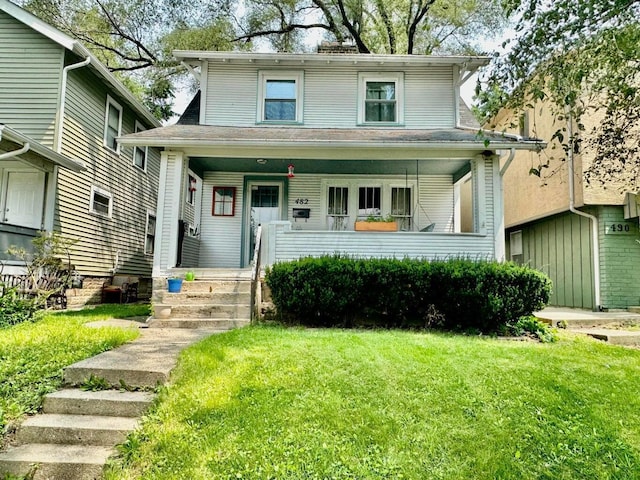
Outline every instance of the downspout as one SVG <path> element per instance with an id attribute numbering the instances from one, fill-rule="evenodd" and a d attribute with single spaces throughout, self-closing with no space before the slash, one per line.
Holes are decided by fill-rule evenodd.
<path id="1" fill-rule="evenodd" d="M 569 211 L 580 216 L 590 219 L 592 228 L 593 248 L 594 291 L 596 308 L 598 311 L 602 309 L 601 302 L 599 254 L 599 235 L 598 220 L 596 216 L 577 210 L 574 205 L 575 201 L 574 180 L 574 153 L 573 146 L 571 143 L 568 154 L 568 163 L 569 177 L 568 181 L 569 189 Z M 568 114 L 567 131 L 569 139 L 573 139 L 572 126 L 572 116 Z"/>
<path id="2" fill-rule="evenodd" d="M 509 156 L 506 161 L 504 165 L 501 169 L 500 172 L 500 176 L 503 177 L 513 160 L 515 156 L 515 148 L 511 148 L 509 154 Z"/>
<path id="3" fill-rule="evenodd" d="M 59 113 L 58 129 L 53 150 L 61 154 L 63 129 L 66 99 L 66 90 L 68 79 L 68 72 L 72 70 L 86 66 L 90 64 L 92 58 L 88 57 L 86 59 L 75 64 L 68 65 L 64 67 L 62 72 L 61 95 Z"/>
<path id="4" fill-rule="evenodd" d="M 27 142 L 23 144 L 23 145 L 20 149 L 7 152 L 0 154 L 0 161 L 15 157 L 16 156 L 23 154 L 30 150 L 30 144 Z M 0 140 L 2 136 L 1 134 L 2 130 L 0 128 Z"/>

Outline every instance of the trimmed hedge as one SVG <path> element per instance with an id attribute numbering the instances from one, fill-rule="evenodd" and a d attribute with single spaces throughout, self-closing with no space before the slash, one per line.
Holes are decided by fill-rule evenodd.
<path id="1" fill-rule="evenodd" d="M 394 327 L 423 327 L 436 326 L 448 329 L 477 329 L 484 332 L 493 332 L 547 305 L 551 289 L 551 280 L 541 272 L 511 263 L 457 259 L 438 261 L 424 261 L 409 259 L 358 259 L 340 256 L 322 256 L 275 264 L 266 271 L 266 282 L 271 290 L 273 301 L 283 321 L 313 326 L 351 326 L 353 322 L 375 326 Z"/>

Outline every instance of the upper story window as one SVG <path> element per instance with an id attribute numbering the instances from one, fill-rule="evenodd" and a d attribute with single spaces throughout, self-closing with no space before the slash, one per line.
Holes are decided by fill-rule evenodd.
<path id="1" fill-rule="evenodd" d="M 403 101 L 404 79 L 402 73 L 382 73 L 378 74 L 370 73 L 361 73 L 359 77 L 360 82 L 360 98 L 358 116 L 358 123 L 363 124 L 368 124 L 397 125 L 403 123 Z"/>
<path id="2" fill-rule="evenodd" d="M 122 123 L 122 107 L 114 99 L 107 95 L 105 120 L 104 139 L 104 145 L 115 152 L 119 154 L 119 146 L 116 140 L 117 137 L 121 135 Z"/>
<path id="3" fill-rule="evenodd" d="M 143 147 L 135 146 L 133 153 L 133 161 L 135 166 L 145 171 L 146 171 L 147 160 L 148 152 L 148 147 Z M 136 121 L 135 124 L 135 133 L 146 130 L 140 122 Z"/>
<path id="4" fill-rule="evenodd" d="M 257 122 L 263 122 L 286 123 L 302 123 L 302 82 L 303 76 L 302 72 L 276 72 L 264 71 L 259 73 L 259 104 Z"/>

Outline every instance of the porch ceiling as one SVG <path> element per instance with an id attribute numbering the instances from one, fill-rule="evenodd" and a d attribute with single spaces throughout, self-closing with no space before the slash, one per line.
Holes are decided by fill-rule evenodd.
<path id="1" fill-rule="evenodd" d="M 194 172 L 200 175 L 207 171 L 226 171 L 261 174 L 288 174 L 288 164 L 295 164 L 295 174 L 338 174 L 379 175 L 390 174 L 415 176 L 416 174 L 423 175 L 453 175 L 464 169 L 468 169 L 469 159 L 425 160 L 332 160 L 278 158 L 230 158 L 190 157 L 189 166 Z"/>

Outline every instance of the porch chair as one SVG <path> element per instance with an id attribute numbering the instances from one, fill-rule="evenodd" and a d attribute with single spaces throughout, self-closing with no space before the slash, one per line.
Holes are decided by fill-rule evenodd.
<path id="1" fill-rule="evenodd" d="M 101 302 L 104 304 L 109 295 L 113 296 L 117 295 L 119 303 L 127 303 L 133 301 L 137 301 L 138 297 L 138 287 L 139 281 L 138 277 L 133 277 L 118 275 L 112 277 L 111 281 L 104 282 L 102 289 Z"/>

